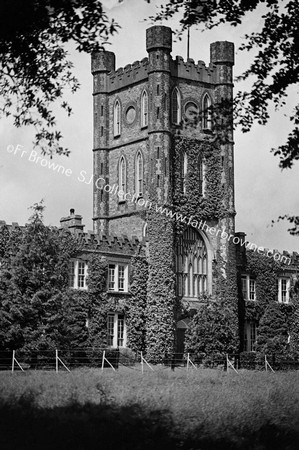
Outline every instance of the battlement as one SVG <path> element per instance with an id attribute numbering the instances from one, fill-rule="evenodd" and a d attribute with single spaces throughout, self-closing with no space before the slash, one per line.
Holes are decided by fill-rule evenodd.
<path id="1" fill-rule="evenodd" d="M 189 59 L 186 61 L 180 56 L 177 55 L 175 59 L 170 58 L 171 76 L 179 78 L 191 80 L 197 82 L 209 83 L 212 84 L 216 82 L 216 67 L 212 62 L 208 66 L 201 60 L 196 63 L 193 59 Z M 149 59 L 146 57 L 139 61 L 136 61 L 131 64 L 127 64 L 125 67 L 121 67 L 114 71 L 109 72 L 107 75 L 107 88 L 108 92 L 112 92 L 139 82 L 145 81 L 148 79 Z"/>
<path id="2" fill-rule="evenodd" d="M 148 65 L 149 63 L 148 58 L 144 58 L 140 61 L 136 61 L 131 64 L 127 64 L 125 67 L 121 67 L 116 70 L 109 73 L 107 79 L 107 87 L 109 92 L 114 91 L 132 84 L 144 81 L 148 78 Z"/>
<path id="3" fill-rule="evenodd" d="M 133 236 L 130 240 L 125 234 L 120 236 L 112 234 L 97 234 L 89 231 L 88 233 L 81 233 L 80 236 L 81 243 L 83 244 L 83 250 L 95 251 L 103 253 L 107 253 L 122 254 L 125 256 L 131 256 L 135 255 L 138 250 L 143 246 L 143 242 L 139 241 L 137 237 Z"/>
<path id="4" fill-rule="evenodd" d="M 20 229 L 22 229 L 21 230 L 25 228 L 25 225 L 20 225 L 16 222 L 12 222 L 11 224 L 7 224 L 4 220 L 0 220 L 0 231 L 3 228 L 7 228 L 9 232 L 16 231 L 14 230 Z"/>
<path id="5" fill-rule="evenodd" d="M 107 254 L 112 253 L 131 257 L 141 250 L 142 255 L 144 252 L 144 242 L 139 240 L 135 235 L 131 239 L 125 235 L 120 236 L 112 234 L 96 234 L 90 231 L 86 233 L 80 229 L 76 229 L 75 233 L 78 237 L 79 241 L 83 246 L 82 252 L 87 251 L 94 251 Z M 21 227 L 18 223 L 6 224 L 6 221 L 0 220 L 0 232 L 3 228 L 7 228 L 8 232 L 10 233 L 17 230 L 24 230 L 26 225 Z M 65 231 L 72 232 L 68 227 L 60 227 L 61 232 Z"/>
<path id="6" fill-rule="evenodd" d="M 189 59 L 186 61 L 180 56 L 176 56 L 175 60 L 171 60 L 171 75 L 175 77 L 180 78 L 192 80 L 197 82 L 214 83 L 216 82 L 215 69 L 216 69 L 215 65 L 210 63 L 207 67 L 204 61 L 198 60 L 197 65 L 193 59 Z"/>
<path id="7" fill-rule="evenodd" d="M 234 44 L 227 41 L 218 41 L 211 44 L 210 49 L 210 62 L 207 67 L 203 61 L 195 63 L 193 59 L 184 60 L 180 55 L 173 59 L 170 54 L 172 50 L 172 32 L 171 28 L 159 25 L 155 25 L 146 30 L 146 47 L 149 57 L 126 65 L 115 70 L 115 57 L 114 53 L 106 51 L 95 52 L 92 56 L 92 73 L 95 78 L 95 94 L 99 91 L 109 93 L 126 87 L 136 83 L 147 81 L 150 71 L 159 71 L 161 68 L 160 60 L 165 62 L 160 53 L 166 54 L 170 65 L 171 76 L 198 82 L 213 84 L 232 83 L 232 73 L 231 69 L 234 63 Z M 156 59 L 155 52 L 158 54 Z"/>

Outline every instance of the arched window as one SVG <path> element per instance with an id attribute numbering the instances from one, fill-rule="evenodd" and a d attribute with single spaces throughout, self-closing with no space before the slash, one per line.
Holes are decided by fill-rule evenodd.
<path id="1" fill-rule="evenodd" d="M 202 103 L 202 128 L 210 130 L 212 127 L 212 117 L 211 104 L 211 100 L 210 96 L 206 93 L 203 98 Z"/>
<path id="2" fill-rule="evenodd" d="M 143 157 L 141 152 L 139 151 L 138 151 L 135 164 L 135 190 L 137 197 L 139 197 L 143 196 Z"/>
<path id="3" fill-rule="evenodd" d="M 186 153 L 185 152 L 183 156 L 182 169 L 182 177 L 183 193 L 186 194 L 187 175 L 188 169 L 188 158 Z"/>
<path id="4" fill-rule="evenodd" d="M 180 238 L 177 247 L 176 264 L 178 295 L 186 297 L 197 298 L 202 294 L 204 294 L 207 290 L 208 263 L 207 250 L 204 241 L 199 233 L 194 228 L 188 228 Z"/>
<path id="5" fill-rule="evenodd" d="M 203 161 L 201 155 L 200 155 L 198 159 L 198 175 L 199 191 L 200 195 L 204 195 L 204 172 Z"/>
<path id="6" fill-rule="evenodd" d="M 144 127 L 148 126 L 148 95 L 146 91 L 144 90 L 142 94 L 141 101 L 141 126 Z"/>
<path id="7" fill-rule="evenodd" d="M 142 237 L 146 239 L 147 237 L 147 223 L 145 223 L 143 227 L 142 236 Z"/>
<path id="8" fill-rule="evenodd" d="M 178 88 L 174 88 L 173 92 L 172 93 L 172 123 L 175 124 L 179 125 L 181 121 L 181 101 L 180 94 Z"/>
<path id="9" fill-rule="evenodd" d="M 126 161 L 124 157 L 122 156 L 119 163 L 119 199 L 120 201 L 124 201 L 125 200 L 126 186 Z"/>
<path id="10" fill-rule="evenodd" d="M 114 136 L 119 136 L 120 134 L 120 104 L 118 100 L 117 99 L 114 105 Z"/>

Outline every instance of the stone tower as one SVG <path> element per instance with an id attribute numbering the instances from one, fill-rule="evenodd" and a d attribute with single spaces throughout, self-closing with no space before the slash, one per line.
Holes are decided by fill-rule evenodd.
<path id="1" fill-rule="evenodd" d="M 203 293 L 215 295 L 221 291 L 223 284 L 230 280 L 235 284 L 234 229 L 234 215 L 233 129 L 231 108 L 233 95 L 232 70 L 234 63 L 234 44 L 224 41 L 212 43 L 209 66 L 199 60 L 197 64 L 191 59 L 185 61 L 180 57 L 172 58 L 172 30 L 164 26 L 154 26 L 146 30 L 146 49 L 149 57 L 115 70 L 115 55 L 110 52 L 100 52 L 92 55 L 92 72 L 94 79 L 94 226 L 96 233 L 136 236 L 147 241 L 150 276 L 148 286 L 149 310 L 154 304 L 158 314 L 153 313 L 153 317 L 170 316 L 167 332 L 172 333 L 180 316 L 174 303 L 180 298 L 194 309 Z M 168 268 L 159 268 L 166 259 Z"/>

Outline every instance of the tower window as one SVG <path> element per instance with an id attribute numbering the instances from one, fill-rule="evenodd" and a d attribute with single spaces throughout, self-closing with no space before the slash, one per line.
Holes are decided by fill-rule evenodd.
<path id="1" fill-rule="evenodd" d="M 122 156 L 119 163 L 119 189 L 120 187 L 119 195 L 119 199 L 120 201 L 124 201 L 125 200 L 126 186 L 126 162 L 124 157 Z"/>
<path id="2" fill-rule="evenodd" d="M 202 128 L 206 130 L 211 130 L 212 126 L 212 122 L 211 105 L 211 100 L 210 96 L 206 93 L 203 98 L 202 105 Z"/>
<path id="3" fill-rule="evenodd" d="M 100 108 L 101 114 L 102 117 L 104 113 L 104 108 L 102 104 Z"/>
<path id="4" fill-rule="evenodd" d="M 157 120 L 160 116 L 160 107 L 157 107 Z"/>
<path id="5" fill-rule="evenodd" d="M 114 136 L 116 137 L 120 135 L 120 104 L 118 100 L 115 102 L 114 109 Z"/>
<path id="6" fill-rule="evenodd" d="M 148 95 L 146 91 L 143 91 L 141 99 L 141 126 L 143 127 L 147 127 L 148 125 Z"/>
<path id="7" fill-rule="evenodd" d="M 143 159 L 142 154 L 140 151 L 137 153 L 136 162 L 136 166 L 135 170 L 136 178 L 136 185 L 135 187 L 137 196 L 140 197 L 143 195 Z"/>
<path id="8" fill-rule="evenodd" d="M 181 120 L 181 100 L 179 90 L 176 88 L 175 88 L 172 93 L 172 98 L 171 96 L 172 104 L 172 123 L 178 125 L 180 124 Z"/>
<path id="9" fill-rule="evenodd" d="M 157 95 L 160 95 L 160 86 L 161 85 L 157 84 Z"/>

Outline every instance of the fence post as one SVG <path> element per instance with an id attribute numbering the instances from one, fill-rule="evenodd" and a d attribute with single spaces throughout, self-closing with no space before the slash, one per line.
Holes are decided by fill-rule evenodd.
<path id="1" fill-rule="evenodd" d="M 272 367 L 269 363 L 267 359 L 267 357 L 265 354 L 265 370 L 268 371 L 268 366 L 270 370 L 274 373 L 275 373 L 275 372 Z"/>
<path id="2" fill-rule="evenodd" d="M 143 352 L 141 352 L 141 367 L 142 375 L 144 373 L 144 369 L 143 356 Z"/>
<path id="3" fill-rule="evenodd" d="M 227 371 L 228 373 L 229 368 L 233 369 L 238 375 L 239 373 L 229 359 L 229 357 L 227 353 L 226 355 Z"/>
<path id="4" fill-rule="evenodd" d="M 103 351 L 102 360 L 102 372 L 104 368 L 105 354 L 105 350 Z"/>
<path id="5" fill-rule="evenodd" d="M 59 369 L 58 366 L 58 351 L 56 348 L 55 355 L 56 357 L 55 358 L 56 372 L 57 374 Z"/>
<path id="6" fill-rule="evenodd" d="M 189 370 L 189 353 L 187 353 L 187 370 Z"/>
<path id="7" fill-rule="evenodd" d="M 15 350 L 11 351 L 13 352 L 12 355 L 12 372 L 14 372 L 15 357 Z"/>

